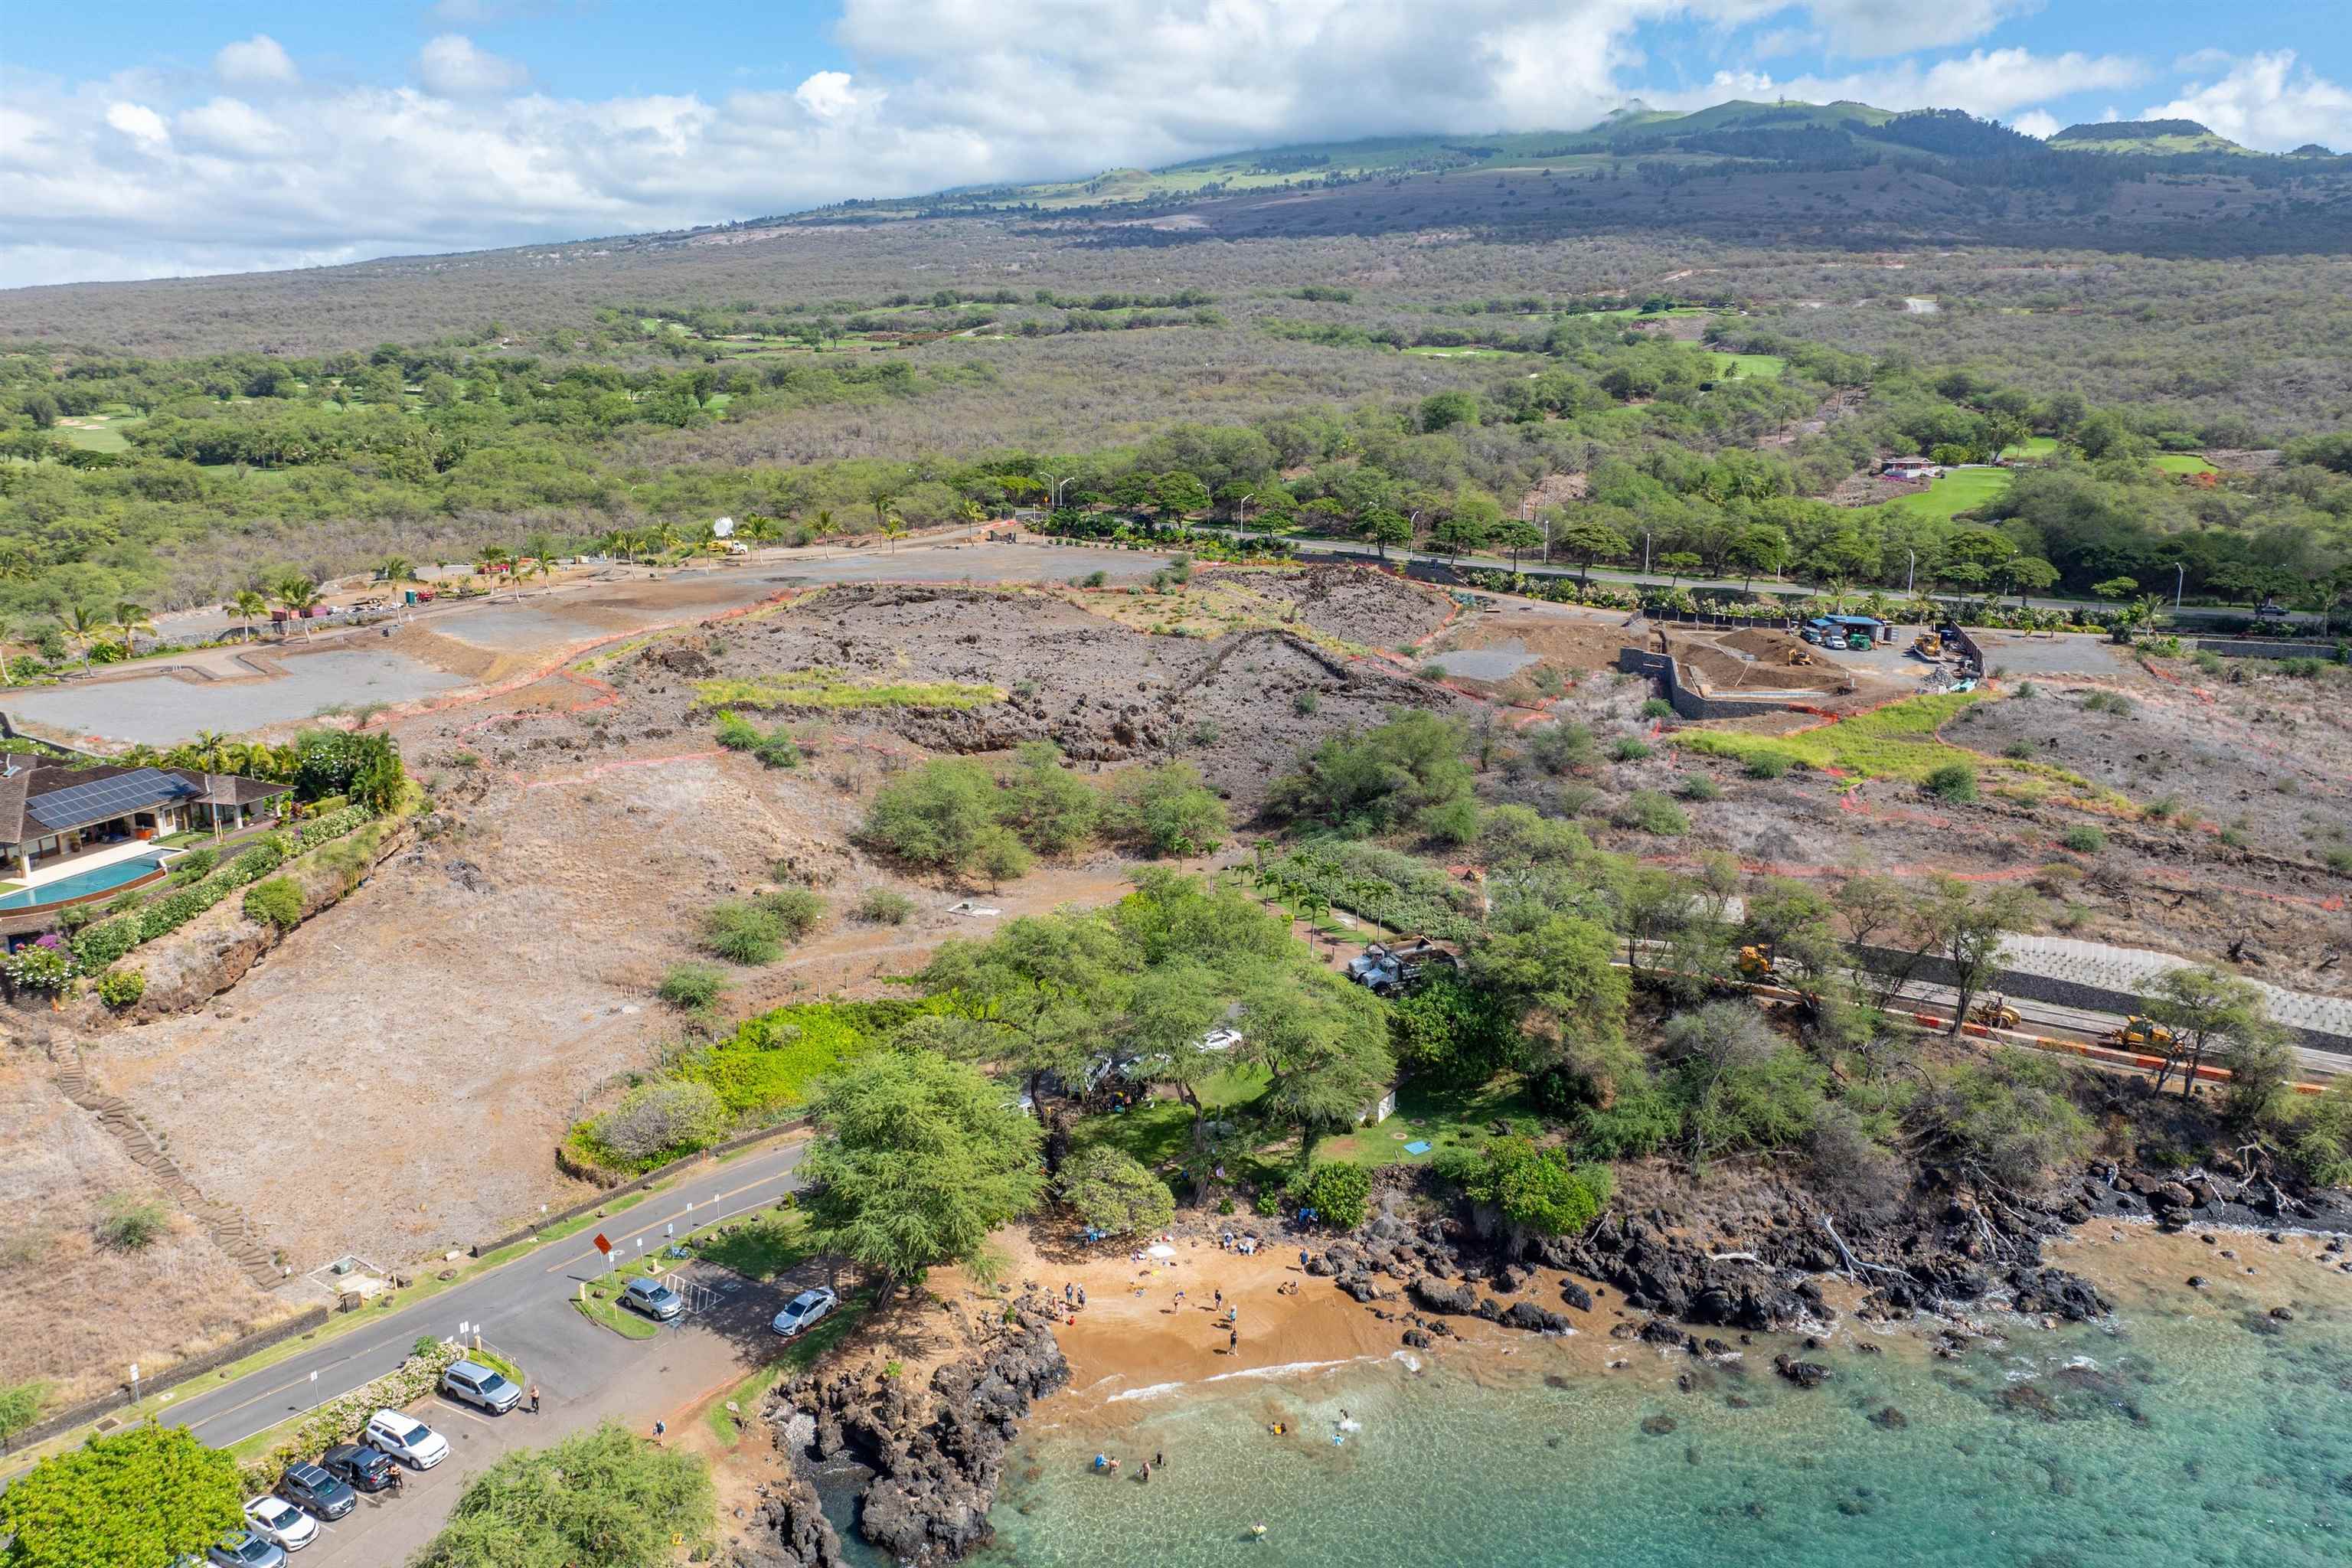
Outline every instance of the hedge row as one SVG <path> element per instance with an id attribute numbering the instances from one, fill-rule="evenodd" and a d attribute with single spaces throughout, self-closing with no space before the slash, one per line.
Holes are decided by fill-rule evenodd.
<path id="1" fill-rule="evenodd" d="M 339 811 L 310 818 L 290 833 L 280 831 L 264 835 L 232 859 L 200 880 L 163 896 L 137 910 L 87 927 L 72 940 L 72 954 L 83 973 L 95 973 L 120 960 L 133 949 L 179 929 L 236 891 L 270 874 L 289 858 L 351 833 L 375 816 L 362 806 L 349 806 Z"/>
<path id="2" fill-rule="evenodd" d="M 356 1440 L 368 1419 L 379 1409 L 398 1410 L 436 1391 L 442 1373 L 461 1357 L 461 1350 L 450 1342 L 437 1342 L 427 1350 L 409 1356 L 397 1369 L 370 1384 L 320 1406 L 302 1418 L 290 1434 L 262 1458 L 243 1468 L 242 1474 L 247 1495 L 270 1492 L 285 1468 L 299 1461 L 314 1461 L 326 1448 Z"/>

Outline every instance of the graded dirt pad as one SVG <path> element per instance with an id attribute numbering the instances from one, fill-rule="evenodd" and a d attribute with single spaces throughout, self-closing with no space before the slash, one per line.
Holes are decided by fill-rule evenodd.
<path id="1" fill-rule="evenodd" d="M 1453 605 L 1444 592 L 1367 565 L 1318 565 L 1297 569 L 1207 569 L 1195 574 L 1200 580 L 1234 582 L 1277 604 L 1296 605 L 1297 616 L 1316 630 L 1360 647 L 1391 649 L 1406 649 L 1446 622 Z"/>
<path id="2" fill-rule="evenodd" d="M 1801 640 L 1761 628 L 1747 628 L 1728 634 L 1693 633 L 1680 628 L 1661 628 L 1659 635 L 1667 650 L 1704 682 L 1709 691 L 1737 692 L 1796 691 L 1836 693 L 1847 684 L 1882 686 L 1838 664 L 1834 655 L 1815 652 L 1812 666 L 1792 666 L 1787 662 L 1789 649 L 1805 647 Z"/>
<path id="3" fill-rule="evenodd" d="M 1032 740 L 1050 740 L 1078 763 L 1109 765 L 1190 758 L 1233 802 L 1237 819 L 1253 813 L 1272 773 L 1299 747 L 1340 729 L 1379 722 L 1391 706 L 1430 706 L 1466 713 L 1475 706 L 1378 658 L 1354 658 L 1275 626 L 1226 616 L 1238 628 L 1213 638 L 1152 635 L 1091 612 L 1095 606 L 1145 621 L 1239 592 L 1212 582 L 1194 595 L 1138 597 L 914 584 L 848 585 L 678 640 L 700 651 L 718 678 L 747 679 L 822 666 L 856 681 L 949 681 L 995 688 L 1005 697 L 962 710 L 894 705 L 838 712 L 772 709 L 772 716 L 893 739 L 929 752 L 994 753 Z M 612 721 L 616 735 L 640 721 L 707 736 L 711 716 L 698 710 L 694 681 L 671 670 L 662 648 L 650 647 L 600 670 L 629 700 Z M 1297 710 L 1304 694 L 1312 694 L 1311 714 Z"/>
<path id="4" fill-rule="evenodd" d="M 1496 612 L 1464 613 L 1420 658 L 1452 668 L 1445 656 L 1459 650 L 1507 649 L 1537 655 L 1541 667 L 1570 679 L 1587 672 L 1614 669 L 1622 647 L 1647 646 L 1649 632 L 1638 620 L 1628 627 L 1624 612 L 1592 611 L 1563 606 L 1510 604 Z"/>
<path id="5" fill-rule="evenodd" d="M 133 1360 L 153 1367 L 205 1352 L 282 1315 L 285 1309 L 257 1289 L 191 1218 L 173 1213 L 166 1233 L 142 1251 L 121 1251 L 100 1246 L 94 1231 L 110 1198 L 156 1200 L 160 1191 L 96 1121 L 68 1102 L 50 1080 L 50 1065 L 37 1053 L 13 1046 L 0 1068 L 0 1124 L 10 1135 L 0 1146 L 0 1281 L 25 1330 L 0 1342 L 0 1386 L 35 1379 L 52 1384 L 51 1403 L 58 1407 L 103 1394 L 123 1379 Z"/>

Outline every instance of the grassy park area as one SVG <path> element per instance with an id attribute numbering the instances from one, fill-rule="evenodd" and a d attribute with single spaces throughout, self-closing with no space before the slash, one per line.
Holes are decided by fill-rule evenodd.
<path id="1" fill-rule="evenodd" d="M 2011 477 L 2008 470 L 1990 467 L 1972 467 L 1954 469 L 1934 480 L 1922 491 L 1893 499 L 1885 505 L 1948 521 L 1999 498 L 2008 490 Z"/>

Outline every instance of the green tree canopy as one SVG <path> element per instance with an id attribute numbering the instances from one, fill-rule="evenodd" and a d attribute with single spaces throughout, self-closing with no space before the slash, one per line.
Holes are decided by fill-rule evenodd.
<path id="1" fill-rule="evenodd" d="M 968 1261 L 980 1254 L 991 1231 L 1033 1208 L 1046 1180 L 1038 1159 L 1042 1133 L 1036 1123 L 1006 1106 L 1004 1091 L 971 1066 L 922 1051 L 884 1050 L 862 1059 L 824 1087 L 811 1110 L 820 1131 L 802 1168 L 811 1185 L 803 1201 L 812 1244 L 880 1275 L 887 1289 L 901 1280 L 919 1280 L 934 1266 Z"/>
<path id="2" fill-rule="evenodd" d="M 1165 1226 L 1173 1216 L 1174 1198 L 1165 1182 L 1130 1155 L 1106 1145 L 1097 1145 L 1076 1153 L 1064 1165 L 1055 1182 L 1055 1193 L 1090 1226 L 1115 1235 L 1155 1232 Z"/>
<path id="3" fill-rule="evenodd" d="M 704 1462 L 689 1454 L 659 1448 L 609 1421 L 545 1449 L 508 1452 L 467 1486 L 444 1530 L 410 1560 L 409 1568 L 565 1568 L 593 1563 L 599 1568 L 662 1568 L 677 1560 L 675 1536 L 693 1542 L 708 1535 L 714 1522 L 713 1489 Z"/>
<path id="4" fill-rule="evenodd" d="M 236 1465 L 226 1451 L 208 1448 L 186 1428 L 150 1425 L 89 1439 L 83 1447 L 46 1458 L 0 1493 L 0 1532 L 15 1538 L 4 1559 L 9 1568 L 93 1568 L 100 1564 L 163 1565 L 183 1553 L 196 1553 L 241 1525 L 241 1496 Z"/>

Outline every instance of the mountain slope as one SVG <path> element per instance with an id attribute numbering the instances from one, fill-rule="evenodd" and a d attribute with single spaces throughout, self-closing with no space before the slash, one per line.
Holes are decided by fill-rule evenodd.
<path id="1" fill-rule="evenodd" d="M 2183 119 L 2083 123 L 2067 127 L 2050 137 L 2050 146 L 2059 151 L 2160 155 L 2186 155 L 2206 153 L 2241 154 L 2252 157 L 2269 157 L 2219 135 L 2200 122 Z"/>

